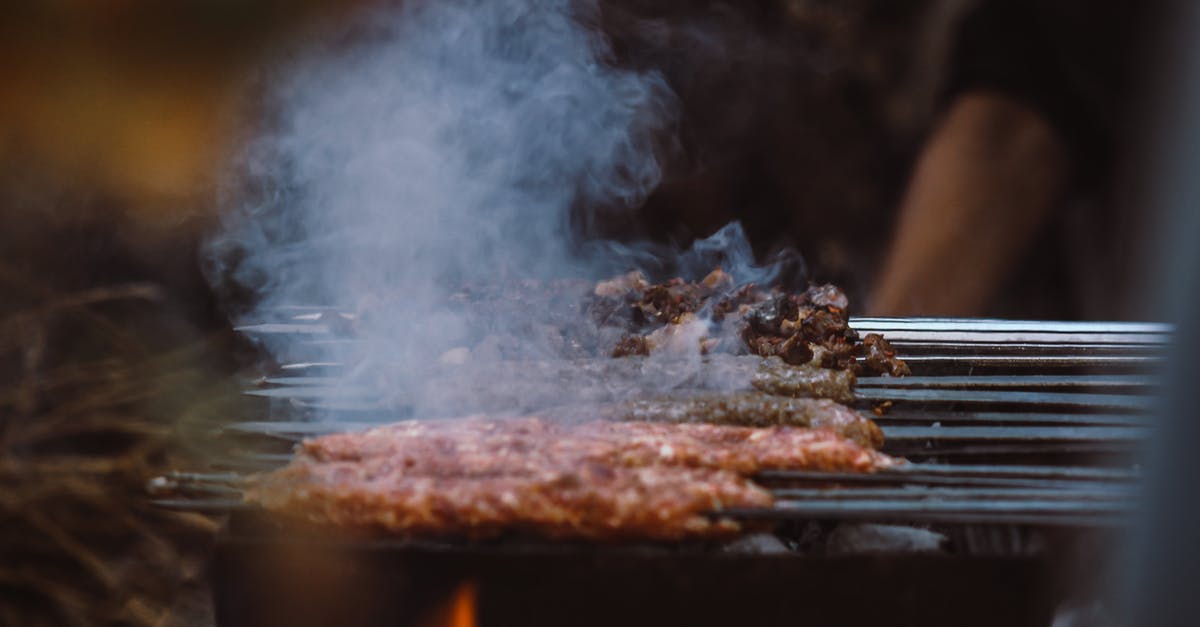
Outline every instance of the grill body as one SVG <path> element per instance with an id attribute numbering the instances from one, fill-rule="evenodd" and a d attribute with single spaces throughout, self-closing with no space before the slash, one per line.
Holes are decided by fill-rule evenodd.
<path id="1" fill-rule="evenodd" d="M 489 546 L 342 540 L 310 536 L 244 516 L 234 518 L 217 545 L 212 574 L 217 621 L 220 627 L 301 627 L 335 625 L 366 627 L 424 625 L 468 581 L 478 590 L 476 613 L 479 626 L 518 625 L 531 627 L 639 625 L 740 626 L 803 624 L 833 625 L 1016 626 L 1049 625 L 1057 597 L 1055 561 L 1049 553 L 993 555 L 856 555 L 822 556 L 730 554 L 711 547 L 592 546 L 502 543 Z"/>
<path id="2" fill-rule="evenodd" d="M 1105 569 L 1106 551 L 1126 514 L 1137 506 L 1126 498 L 1138 476 L 1127 471 L 1143 439 L 1144 417 L 1159 386 L 1153 372 L 1171 329 L 1155 324 L 1067 323 L 923 319 L 859 319 L 851 323 L 862 332 L 883 331 L 914 369 L 911 379 L 861 379 L 858 409 L 873 413 L 889 439 L 885 450 L 916 462 L 907 474 L 861 478 L 761 477 L 777 494 L 778 507 L 744 514 L 782 524 L 779 536 L 793 546 L 847 521 L 909 524 L 945 535 L 942 552 L 834 553 L 817 546 L 766 554 L 702 545 L 585 545 L 510 539 L 488 542 L 408 542 L 335 536 L 244 508 L 229 485 L 208 486 L 187 497 L 162 500 L 167 507 L 233 510 L 215 546 L 212 581 L 218 627 L 425 625 L 464 583 L 474 585 L 478 625 L 769 625 L 790 624 L 1049 625 L 1057 605 Z M 226 433 L 248 456 L 196 476 L 203 485 L 286 462 L 291 444 L 302 437 L 383 419 L 375 409 L 338 398 L 338 423 L 295 421 L 296 409 L 310 403 L 329 414 L 310 383 L 338 370 L 338 364 L 285 364 L 285 377 L 258 396 L 261 407 L 254 420 L 231 427 Z M 267 335 L 302 333 L 323 342 L 338 341 L 302 310 L 296 319 L 247 330 Z"/>

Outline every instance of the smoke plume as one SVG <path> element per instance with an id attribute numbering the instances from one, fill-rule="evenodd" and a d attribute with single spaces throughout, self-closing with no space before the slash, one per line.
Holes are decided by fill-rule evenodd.
<path id="1" fill-rule="evenodd" d="M 674 98 L 659 76 L 613 68 L 606 40 L 587 24 L 596 8 L 589 3 L 566 0 L 420 0 L 370 10 L 272 69 L 265 78 L 270 126 L 253 144 L 239 167 L 242 176 L 228 231 L 215 243 L 214 258 L 227 266 L 216 270 L 257 293 L 261 311 L 288 304 L 317 303 L 356 307 L 364 297 L 389 299 L 395 315 L 377 317 L 371 335 L 388 339 L 387 349 L 418 357 L 456 343 L 456 319 L 437 308 L 448 286 L 503 276 L 539 277 L 588 272 L 572 249 L 567 217 L 572 206 L 635 208 L 659 180 L 659 167 L 652 145 L 656 132 L 670 122 Z"/>
<path id="2" fill-rule="evenodd" d="M 289 305 L 326 304 L 360 312 L 353 342 L 304 343 L 304 356 L 345 363 L 366 373 L 385 371 L 389 388 L 403 391 L 434 364 L 470 343 L 477 321 L 451 305 L 462 286 L 496 284 L 512 279 L 570 277 L 596 280 L 636 266 L 658 274 L 704 274 L 721 264 L 742 280 L 770 280 L 773 269 L 758 269 L 740 226 L 732 224 L 690 251 L 583 241 L 589 222 L 570 219 L 576 207 L 603 220 L 604 212 L 635 210 L 659 181 L 660 165 L 655 148 L 673 122 L 675 98 L 658 74 L 620 69 L 613 64 L 608 43 L 593 26 L 596 8 L 589 0 L 419 0 L 375 8 L 328 32 L 271 68 L 264 77 L 266 124 L 237 165 L 237 185 L 231 185 L 228 228 L 212 243 L 212 277 L 253 294 L 254 306 L 242 316 L 249 321 L 270 320 Z M 524 348 L 518 358 L 533 359 L 554 355 L 561 347 L 547 342 L 518 302 L 487 321 L 491 334 Z M 280 359 L 296 358 L 296 342 L 266 345 Z"/>

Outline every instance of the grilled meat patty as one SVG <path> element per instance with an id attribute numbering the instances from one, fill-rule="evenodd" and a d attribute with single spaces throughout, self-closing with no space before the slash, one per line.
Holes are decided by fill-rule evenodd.
<path id="1" fill-rule="evenodd" d="M 753 393 L 732 394 L 700 394 L 692 396 L 671 396 L 604 405 L 589 410 L 593 415 L 612 420 L 678 423 L 703 423 L 760 427 L 779 426 L 805 427 L 829 430 L 862 446 L 876 449 L 883 445 L 883 433 L 875 423 L 856 411 L 827 399 L 785 398 Z"/>
<path id="2" fill-rule="evenodd" d="M 251 493 L 250 499 L 270 508 L 347 528 L 396 534 L 406 537 L 451 536 L 486 538 L 508 533 L 524 533 L 550 538 L 610 540 L 634 539 L 661 540 L 729 537 L 742 529 L 738 522 L 709 516 L 703 513 L 731 507 L 769 506 L 771 495 L 733 472 L 663 466 L 613 467 L 596 463 L 582 463 L 568 471 L 550 469 L 536 474 L 469 477 L 413 476 L 379 458 L 365 463 L 297 463 L 271 477 L 270 483 Z"/>
<path id="3" fill-rule="evenodd" d="M 446 365 L 432 369 L 428 378 L 411 387 L 380 386 L 394 394 L 388 404 L 412 406 L 415 414 L 423 416 L 448 416 L 487 412 L 535 413 L 565 403 L 607 403 L 631 399 L 659 397 L 666 392 L 747 392 L 756 390 L 780 396 L 826 398 L 845 403 L 853 402 L 855 379 L 853 372 L 804 366 L 791 366 L 777 359 L 716 354 L 693 360 L 676 360 L 641 357 L 560 361 L 535 361 Z"/>
<path id="4" fill-rule="evenodd" d="M 772 497 L 748 478 L 761 470 L 780 469 L 870 472 L 899 462 L 841 437 L 831 431 L 785 427 L 760 428 L 704 424 L 592 421 L 552 421 L 534 417 L 507 419 L 475 418 L 411 421 L 356 433 L 335 434 L 305 441 L 291 465 L 262 477 L 245 498 L 266 508 L 343 526 L 407 535 L 462 535 L 481 538 L 515 530 L 556 538 L 611 539 L 671 539 L 725 537 L 740 531 L 739 522 L 719 517 L 722 509 L 770 506 Z"/>

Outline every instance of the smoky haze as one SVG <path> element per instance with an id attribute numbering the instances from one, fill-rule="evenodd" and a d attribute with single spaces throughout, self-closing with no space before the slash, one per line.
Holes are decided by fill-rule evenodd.
<path id="1" fill-rule="evenodd" d="M 470 342 L 471 321 L 448 303 L 461 286 L 515 278 L 599 278 L 634 265 L 673 268 L 730 262 L 748 271 L 754 261 L 739 226 L 728 227 L 688 255 L 605 243 L 582 246 L 570 222 L 573 207 L 587 207 L 586 215 L 635 210 L 660 180 L 660 164 L 654 148 L 674 122 L 675 99 L 659 74 L 614 68 L 607 42 L 592 25 L 595 6 L 587 0 L 421 0 L 375 8 L 311 41 L 264 73 L 266 125 L 239 162 L 229 196 L 227 229 L 212 242 L 210 268 L 214 280 L 253 292 L 256 304 L 243 320 L 277 319 L 280 306 L 322 303 L 370 313 L 359 317 L 354 343 L 329 343 L 316 358 L 355 364 L 363 371 L 386 367 L 390 386 L 420 377 L 447 352 Z M 517 336 L 532 360 L 553 351 L 522 330 L 529 328 L 518 306 L 489 324 Z M 284 342 L 266 345 L 279 360 L 299 357 L 296 345 Z M 313 358 L 311 343 L 305 343 L 303 357 Z"/>

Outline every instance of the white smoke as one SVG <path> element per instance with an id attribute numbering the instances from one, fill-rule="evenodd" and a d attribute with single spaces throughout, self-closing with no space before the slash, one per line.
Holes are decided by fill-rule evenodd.
<path id="1" fill-rule="evenodd" d="M 591 276 L 595 271 L 574 253 L 568 218 L 574 205 L 607 212 L 638 207 L 661 176 L 654 148 L 656 133 L 671 122 L 675 100 L 659 75 L 615 69 L 606 40 L 589 24 L 596 10 L 590 0 L 418 0 L 372 9 L 268 71 L 265 81 L 269 124 L 241 162 L 229 227 L 213 244 L 214 274 L 257 294 L 256 308 L 245 317 L 258 320 L 279 306 L 316 303 L 358 308 L 366 298 L 382 301 L 359 331 L 370 351 L 394 363 L 422 364 L 461 342 L 464 320 L 443 306 L 448 293 L 462 284 L 504 277 Z"/>
<path id="2" fill-rule="evenodd" d="M 656 281 L 679 275 L 695 280 L 721 266 L 738 282 L 773 283 L 787 266 L 797 270 L 798 256 L 782 257 L 759 267 L 741 226 L 735 222 L 688 249 L 644 243 L 630 245 L 588 240 L 590 222 L 572 217 L 636 210 L 660 180 L 657 146 L 668 140 L 676 108 L 674 97 L 658 74 L 615 68 L 607 42 L 594 28 L 594 0 L 416 0 L 375 8 L 328 32 L 265 72 L 262 128 L 231 175 L 226 229 L 212 242 L 209 275 L 225 291 L 251 295 L 252 307 L 240 315 L 245 322 L 277 320 L 290 305 L 326 305 L 359 313 L 352 336 L 323 341 L 297 334 L 261 336 L 275 358 L 340 362 L 344 367 L 332 393 L 339 398 L 365 394 L 383 399 L 386 408 L 405 406 L 417 415 L 440 415 L 462 406 L 498 410 L 532 403 L 627 397 L 626 384 L 642 391 L 742 381 L 747 375 L 702 377 L 701 339 L 707 336 L 733 346 L 737 340 L 703 309 L 692 322 L 661 331 L 655 339 L 668 348 L 643 361 L 627 360 L 623 381 L 593 381 L 586 368 L 568 386 L 554 367 L 539 380 L 512 379 L 515 388 L 480 391 L 458 383 L 469 372 L 486 372 L 498 359 L 562 358 L 567 338 L 554 330 L 566 318 L 594 325 L 591 340 L 607 354 L 623 331 L 591 322 L 577 304 L 547 313 L 503 288 L 513 280 L 565 277 L 595 281 L 638 267 Z M 461 290 L 500 285 L 501 306 L 470 311 L 476 301 Z M 428 371 L 457 372 L 441 385 Z M 586 280 L 578 294 L 583 301 L 593 290 Z"/>

